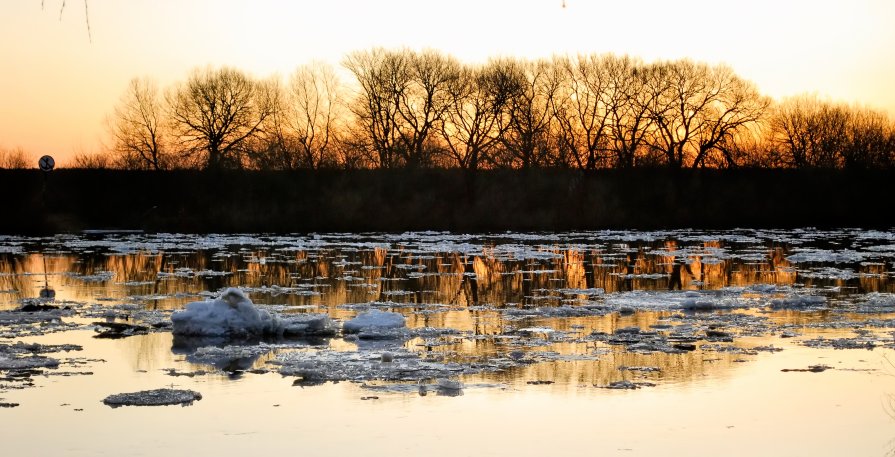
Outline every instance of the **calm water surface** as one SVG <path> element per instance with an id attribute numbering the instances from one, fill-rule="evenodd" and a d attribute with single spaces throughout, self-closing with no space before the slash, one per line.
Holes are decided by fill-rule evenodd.
<path id="1" fill-rule="evenodd" d="M 0 370 L 0 402 L 19 406 L 0 409 L 2 442 L 11 455 L 234 455 L 249 452 L 287 452 L 305 455 L 650 455 L 893 455 L 895 451 L 895 355 L 892 350 L 895 321 L 895 231 L 808 230 L 702 232 L 698 231 L 461 235 L 451 233 L 267 235 L 91 234 L 38 238 L 0 237 L 0 343 L 76 344 L 82 350 L 45 354 L 61 361 L 60 367 L 31 373 L 32 387 Z M 341 322 L 370 307 L 403 313 L 410 329 L 434 328 L 434 334 L 373 342 L 338 336 L 324 339 L 238 342 L 247 348 L 268 347 L 235 365 L 198 363 L 164 326 L 148 334 L 118 339 L 95 339 L 94 321 L 166 322 L 171 311 L 214 295 L 226 287 L 241 287 L 255 303 L 278 313 L 326 313 Z M 368 355 L 373 364 L 380 351 L 402 351 L 465 369 L 460 393 L 417 388 L 436 380 L 399 381 L 373 378 L 302 386 L 277 372 L 290 351 Z M 188 406 L 110 408 L 101 402 L 107 395 L 166 387 L 200 391 L 204 399 Z M 59 324 L 24 323 L 13 310 L 36 300 L 45 288 L 56 292 L 51 304 L 70 307 Z M 634 389 L 608 389 L 626 380 Z"/>

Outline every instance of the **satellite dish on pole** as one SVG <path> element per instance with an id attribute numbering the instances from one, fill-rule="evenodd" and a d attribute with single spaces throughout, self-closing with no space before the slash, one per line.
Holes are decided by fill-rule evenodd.
<path id="1" fill-rule="evenodd" d="M 55 163 L 54 159 L 48 155 L 43 155 L 39 160 L 38 164 L 40 169 L 45 172 L 48 172 L 54 169 Z"/>

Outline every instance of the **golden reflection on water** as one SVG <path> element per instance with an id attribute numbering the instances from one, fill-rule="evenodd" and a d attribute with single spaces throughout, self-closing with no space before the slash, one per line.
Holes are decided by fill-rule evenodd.
<path id="1" fill-rule="evenodd" d="M 469 364 L 517 351 L 538 362 L 461 377 L 466 386 L 461 397 L 382 393 L 348 382 L 303 388 L 292 386 L 293 378 L 280 378 L 271 362 L 283 348 L 247 361 L 258 371 L 231 375 L 191 361 L 167 331 L 112 341 L 93 339 L 90 331 L 73 331 L 25 339 L 33 342 L 82 344 L 85 351 L 65 355 L 94 359 L 83 367 L 94 375 L 38 379 L 39 387 L 0 395 L 23 405 L 2 413 L 11 419 L 3 429 L 17 437 L 7 449 L 15 455 L 84 455 L 144 453 L 191 456 L 198 448 L 209 453 L 296 452 L 311 455 L 342 455 L 359 452 L 382 455 L 630 455 L 883 455 L 895 432 L 885 408 L 893 393 L 893 350 L 808 349 L 798 343 L 807 339 L 855 336 L 852 328 L 827 329 L 818 324 L 867 319 L 830 308 L 820 311 L 747 309 L 734 312 L 796 332 L 792 339 L 731 324 L 735 350 L 639 353 L 585 338 L 595 332 L 612 333 L 625 326 L 647 330 L 659 324 L 687 322 L 672 310 L 580 317 L 518 316 L 506 309 L 599 303 L 606 293 L 714 289 L 765 284 L 823 289 L 832 303 L 856 293 L 895 291 L 887 261 L 840 265 L 830 277 L 814 274 L 827 266 L 789 263 L 790 249 L 781 245 L 740 247 L 750 255 L 730 256 L 735 249 L 718 241 L 661 241 L 586 246 L 544 244 L 521 250 L 493 243 L 461 252 L 426 252 L 398 242 L 391 247 L 330 245 L 313 249 L 281 249 L 265 246 L 237 246 L 225 249 L 112 253 L 97 251 L 0 253 L 0 310 L 16 307 L 24 299 L 38 296 L 46 281 L 59 300 L 104 305 L 135 303 L 158 309 L 176 309 L 206 293 L 230 286 L 246 287 L 255 303 L 287 305 L 286 312 L 325 312 L 340 320 L 357 313 L 351 305 L 379 301 L 407 316 L 407 326 L 450 328 L 462 332 L 433 342 L 419 338 L 392 343 L 414 351 Z M 199 390 L 205 398 L 189 408 L 108 408 L 99 403 L 106 395 L 169 386 Z M 599 388 L 623 380 L 655 385 L 630 392 Z M 323 346 L 340 352 L 359 349 L 354 343 L 337 338 L 322 341 Z M 511 333 L 526 326 L 551 329 L 542 336 L 517 339 Z M 835 368 L 822 373 L 781 372 L 823 363 Z M 53 442 L 38 447 L 28 443 L 47 438 L 43 428 L 53 430 Z M 753 347 L 773 345 L 783 352 L 753 352 Z M 195 376 L 168 376 L 169 369 Z M 872 329 L 883 336 L 891 329 Z"/>
<path id="2" fill-rule="evenodd" d="M 180 371 L 208 368 L 190 364 L 171 352 L 171 334 L 161 333 L 113 341 L 91 339 L 86 332 L 69 332 L 34 338 L 45 344 L 77 343 L 92 357 L 104 359 L 86 366 L 94 375 L 65 378 L 65 387 L 53 378 L 38 378 L 39 387 L 14 394 L 22 406 L 4 412 L 5 450 L 15 455 L 195 455 L 197 449 L 215 455 L 294 452 L 300 448 L 302 455 L 342 455 L 358 453 L 377 456 L 408 455 L 611 455 L 801 455 L 824 456 L 854 455 L 883 456 L 895 432 L 882 402 L 893 389 L 883 356 L 894 352 L 815 350 L 783 343 L 784 352 L 752 356 L 747 363 L 732 362 L 725 356 L 605 353 L 597 362 L 574 361 L 536 364 L 513 371 L 465 377 L 463 396 L 448 397 L 374 393 L 350 382 L 304 388 L 291 386 L 291 379 L 272 374 L 248 374 L 236 379 L 217 373 L 188 377 L 169 377 L 160 369 L 173 367 Z M 163 387 L 199 390 L 204 398 L 190 407 L 109 408 L 99 403 L 107 394 Z M 614 391 L 595 388 L 619 377 L 656 382 L 658 386 L 634 391 Z M 782 373 L 783 368 L 803 368 L 806 363 L 825 363 L 836 368 L 823 373 Z M 618 366 L 661 366 L 659 375 L 619 374 Z M 524 380 L 557 380 L 553 385 L 524 385 Z M 479 383 L 496 383 L 506 387 L 474 387 Z M 768 340 L 760 338 L 747 342 L 751 345 L 767 344 Z M 825 332 L 831 339 L 842 333 Z"/>
<path id="3" fill-rule="evenodd" d="M 226 251 L 104 253 L 100 252 L 0 254 L 0 307 L 10 308 L 23 299 L 38 296 L 46 281 L 60 300 L 93 301 L 99 298 L 139 301 L 158 308 L 177 308 L 190 300 L 191 295 L 230 286 L 300 288 L 302 293 L 254 293 L 253 299 L 260 302 L 301 306 L 323 306 L 331 309 L 345 303 L 364 303 L 372 300 L 405 303 L 440 303 L 460 307 L 485 305 L 498 306 L 539 303 L 560 304 L 562 299 L 556 289 L 601 289 L 607 293 L 637 290 L 714 289 L 755 284 L 802 285 L 809 287 L 833 287 L 864 292 L 892 292 L 895 288 L 886 262 L 864 262 L 853 267 L 852 277 L 825 279 L 803 274 L 787 260 L 787 248 L 773 245 L 749 260 L 725 257 L 722 243 L 708 241 L 682 250 L 678 241 L 668 240 L 660 242 L 586 249 L 569 246 L 537 246 L 537 257 L 521 258 L 500 251 L 496 245 L 484 245 L 478 254 L 452 252 L 423 254 L 398 246 L 389 250 L 381 247 L 283 251 L 267 248 L 248 248 Z"/>

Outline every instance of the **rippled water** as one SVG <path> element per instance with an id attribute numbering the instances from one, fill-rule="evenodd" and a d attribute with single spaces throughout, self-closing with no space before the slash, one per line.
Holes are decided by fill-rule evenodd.
<path id="1" fill-rule="evenodd" d="M 892 353 L 895 322 L 895 231 L 735 230 L 731 231 L 605 232 L 469 235 L 444 233 L 269 235 L 91 234 L 39 238 L 0 236 L 0 348 L 0 360 L 59 360 L 58 368 L 0 369 L 0 404 L 19 405 L 1 409 L 3 445 L 17 455 L 194 455 L 197 449 L 227 455 L 248 452 L 293 452 L 305 455 L 339 455 L 358 452 L 374 455 L 534 455 L 557 454 L 647 455 L 887 455 L 895 451 L 895 357 Z M 369 308 L 400 312 L 408 319 L 405 333 L 374 340 L 354 336 L 221 342 L 182 342 L 170 334 L 170 313 L 190 302 L 212 297 L 228 286 L 243 288 L 255 303 L 277 314 L 325 313 L 340 323 Z M 189 406 L 110 408 L 101 402 L 110 395 L 166 387 L 198 391 L 203 398 Z M 147 325 L 150 333 L 117 339 L 97 339 L 98 321 Z M 28 314 L 14 311 L 26 305 L 50 304 L 66 309 Z M 14 342 L 42 343 L 41 354 L 14 352 Z M 45 288 L 56 292 L 53 301 L 37 300 Z M 444 382 L 460 383 L 462 390 L 438 388 Z M 79 345 L 76 351 L 47 345 Z"/>

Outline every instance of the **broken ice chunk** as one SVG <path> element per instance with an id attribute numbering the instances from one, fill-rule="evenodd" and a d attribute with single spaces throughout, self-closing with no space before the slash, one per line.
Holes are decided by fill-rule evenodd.
<path id="1" fill-rule="evenodd" d="M 371 331 L 380 330 L 401 328 L 405 327 L 406 323 L 404 316 L 399 313 L 382 311 L 374 309 L 363 313 L 358 314 L 355 318 L 345 322 L 343 325 L 343 331 L 347 333 L 358 333 L 362 331 Z"/>
<path id="2" fill-rule="evenodd" d="M 173 334 L 178 335 L 246 337 L 276 334 L 282 330 L 279 318 L 265 310 L 255 307 L 251 300 L 241 291 L 235 288 L 228 288 L 217 299 L 188 303 L 185 310 L 174 313 L 171 318 L 173 325 Z"/>
<path id="3" fill-rule="evenodd" d="M 194 401 L 202 399 L 202 395 L 197 392 L 189 390 L 164 389 L 151 390 L 111 395 L 104 399 L 103 403 L 114 408 L 122 406 L 154 406 L 175 405 L 179 404 L 183 406 L 191 405 Z"/>

